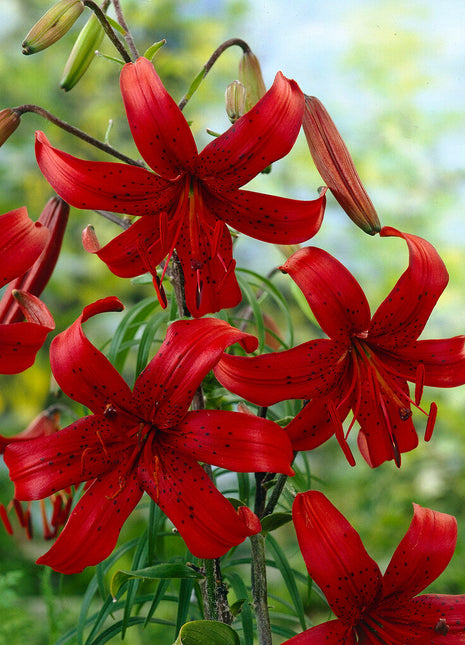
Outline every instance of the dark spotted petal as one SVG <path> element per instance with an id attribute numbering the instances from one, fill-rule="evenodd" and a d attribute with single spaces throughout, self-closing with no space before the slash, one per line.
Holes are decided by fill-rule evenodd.
<path id="1" fill-rule="evenodd" d="M 270 243 L 289 244 L 299 243 L 308 240 L 317 233 L 323 220 L 326 201 L 324 192 L 314 200 L 304 201 L 291 199 L 243 190 L 238 190 L 219 194 L 210 193 L 206 199 L 209 209 L 233 228 L 256 239 Z"/>
<path id="2" fill-rule="evenodd" d="M 295 81 L 285 78 L 279 71 L 271 88 L 256 105 L 224 133 L 209 143 L 199 155 L 198 176 L 215 192 L 234 189 L 242 186 L 273 162 L 283 157 L 291 150 L 301 127 L 304 104 L 304 96 Z"/>
<path id="3" fill-rule="evenodd" d="M 226 389 L 256 404 L 266 406 L 288 399 L 309 399 L 315 396 L 323 395 L 330 391 L 339 380 L 347 364 L 345 359 L 347 354 L 344 344 L 326 339 L 319 339 L 302 344 L 289 350 L 252 357 L 241 357 L 224 354 L 213 370 L 216 377 Z"/>
<path id="4" fill-rule="evenodd" d="M 331 338 L 342 341 L 349 341 L 352 335 L 364 333 L 368 328 L 370 320 L 370 309 L 366 298 L 359 284 L 348 270 L 337 260 L 324 250 L 314 247 L 306 247 L 293 254 L 280 269 L 289 274 L 299 287 L 307 300 L 318 322 L 325 333 Z"/>
<path id="5" fill-rule="evenodd" d="M 439 297 L 448 283 L 448 274 L 444 264 L 434 247 L 427 241 L 417 236 L 404 233 L 390 227 L 383 227 L 379 236 L 395 236 L 400 237 L 406 241 L 409 249 L 409 266 L 399 279 L 391 292 L 378 308 L 373 317 L 369 332 L 369 339 L 388 349 L 404 348 L 417 339 L 421 333 Z"/>
<path id="6" fill-rule="evenodd" d="M 249 414 L 219 410 L 202 410 L 189 412 L 184 419 L 176 428 L 176 433 L 169 434 L 169 443 L 176 449 L 194 457 L 196 460 L 238 472 L 277 472 L 291 475 L 295 474 L 290 466 L 293 456 L 290 443 L 285 431 L 272 421 Z"/>
<path id="7" fill-rule="evenodd" d="M 115 297 L 108 297 L 85 307 L 81 316 L 66 330 L 54 338 L 51 345 L 50 354 L 50 360 L 53 373 L 60 387 L 71 398 L 87 406 L 95 413 L 103 413 L 108 404 L 130 411 L 132 392 L 124 380 L 107 359 L 85 336 L 82 329 L 82 324 L 89 318 L 100 313 L 111 311 L 121 311 L 123 307 L 122 303 Z"/>
<path id="8" fill-rule="evenodd" d="M 353 628 L 349 625 L 344 624 L 341 620 L 332 620 L 320 625 L 313 627 L 290 639 L 284 642 L 283 645 L 357 645 L 357 640 Z"/>
<path id="9" fill-rule="evenodd" d="M 57 571 L 66 574 L 78 573 L 88 566 L 96 565 L 109 556 L 115 545 L 123 524 L 140 499 L 142 492 L 135 473 L 125 477 L 122 470 L 116 469 L 93 482 L 79 501 L 69 518 L 62 532 L 50 550 L 37 560 L 38 564 L 46 565 Z"/>
<path id="10" fill-rule="evenodd" d="M 142 56 L 136 62 L 124 65 L 120 79 L 121 90 L 132 135 L 140 153 L 149 166 L 164 178 L 173 179 L 184 171 L 194 171 L 197 154 L 197 149 L 188 124 L 178 106 L 165 89 L 151 62 Z"/>
<path id="11" fill-rule="evenodd" d="M 455 549 L 457 537 L 457 522 L 455 517 L 413 504 L 414 510 L 414 516 L 407 532 L 397 548 L 383 577 L 383 606 L 392 604 L 396 607 L 400 607 L 408 600 L 427 587 L 444 571 L 451 559 Z"/>
<path id="12" fill-rule="evenodd" d="M 0 267 L 0 288 L 13 279 L 18 277 L 27 271 L 32 265 L 42 252 L 50 236 L 48 229 L 39 222 L 34 222 L 29 218 L 26 208 L 22 207 L 11 211 L 0 216 L 0 255 L 2 259 Z"/>
<path id="13" fill-rule="evenodd" d="M 238 342 L 248 351 L 254 351 L 258 344 L 255 337 L 235 329 L 222 320 L 210 318 L 194 320 L 183 320 L 173 323 L 168 329 L 165 339 L 158 352 L 137 380 L 134 389 L 134 402 L 144 419 L 153 421 L 159 428 L 169 428 L 178 423 L 184 418 L 196 391 L 203 379 L 220 358 L 226 347 Z"/>
<path id="14" fill-rule="evenodd" d="M 36 132 L 36 158 L 41 171 L 54 190 L 68 203 L 78 208 L 85 209 L 107 210 L 112 212 L 136 215 L 152 215 L 161 210 L 167 210 L 176 198 L 178 190 L 177 186 L 142 168 L 121 163 L 85 161 L 52 147 L 43 132 Z"/>
<path id="15" fill-rule="evenodd" d="M 377 601 L 381 592 L 381 574 L 377 565 L 367 553 L 358 534 L 344 517 L 329 501 L 323 494 L 316 490 L 297 495 L 293 505 L 292 514 L 301 551 L 309 574 L 325 595 L 334 613 L 344 622 L 357 621 L 365 608 L 370 609 Z"/>
<path id="16" fill-rule="evenodd" d="M 256 532 L 259 527 L 253 528 L 250 522 L 244 522 L 231 504 L 215 487 L 201 466 L 190 456 L 173 450 L 169 442 L 157 444 L 156 451 L 152 451 L 151 445 L 148 441 L 139 465 L 138 476 L 143 487 L 173 523 L 183 538 L 188 548 L 194 556 L 202 558 L 215 558 L 225 554 L 232 547 L 240 543 L 248 536 Z"/>

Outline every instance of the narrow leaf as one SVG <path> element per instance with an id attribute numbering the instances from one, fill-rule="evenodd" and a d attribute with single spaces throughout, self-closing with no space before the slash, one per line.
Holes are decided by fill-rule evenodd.
<path id="1" fill-rule="evenodd" d="M 179 563 L 163 563 L 142 569 L 130 571 L 119 570 L 113 575 L 110 586 L 110 592 L 114 599 L 123 584 L 132 579 L 174 579 L 172 578 L 187 579 L 191 578 L 196 579 L 204 578 L 201 573 L 186 565 Z"/>

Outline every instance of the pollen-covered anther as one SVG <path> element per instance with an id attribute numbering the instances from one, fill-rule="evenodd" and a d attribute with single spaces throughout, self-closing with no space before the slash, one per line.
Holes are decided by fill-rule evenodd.
<path id="1" fill-rule="evenodd" d="M 103 413 L 104 416 L 109 419 L 113 419 L 117 416 L 118 412 L 116 408 L 110 403 L 108 403 L 105 408 L 104 412 Z"/>
<path id="2" fill-rule="evenodd" d="M 447 635 L 449 631 L 449 627 L 447 623 L 445 618 L 440 618 L 437 622 L 434 628 L 435 632 L 440 634 L 441 635 Z"/>
<path id="3" fill-rule="evenodd" d="M 400 409 L 399 407 L 399 415 L 401 420 L 404 421 L 408 420 L 412 415 L 412 414 L 411 410 L 405 407 L 401 407 Z"/>

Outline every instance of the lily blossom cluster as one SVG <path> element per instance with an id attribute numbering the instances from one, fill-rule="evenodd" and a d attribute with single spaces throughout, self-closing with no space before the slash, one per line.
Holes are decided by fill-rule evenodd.
<path id="1" fill-rule="evenodd" d="M 123 523 L 146 491 L 172 521 L 192 553 L 199 557 L 218 557 L 261 529 L 259 519 L 244 505 L 237 510 L 216 488 L 198 461 L 242 472 L 277 472 L 291 475 L 292 449 L 285 431 L 272 421 L 239 412 L 215 410 L 188 410 L 202 380 L 229 345 L 239 342 L 250 352 L 257 346 L 256 338 L 233 328 L 227 323 L 217 319 L 183 320 L 172 324 L 159 351 L 138 378 L 132 391 L 108 360 L 83 334 L 82 324 L 96 314 L 123 308 L 118 298 L 110 297 L 88 305 L 76 321 L 52 341 L 50 357 L 53 374 L 63 391 L 71 398 L 87 406 L 93 412 L 54 435 L 7 444 L 4 458 L 15 486 L 15 499 L 27 501 L 44 498 L 75 484 L 86 481 L 86 491 L 72 512 L 66 525 L 53 546 L 38 562 L 64 573 L 73 573 L 100 562 L 112 552 Z"/>
<path id="2" fill-rule="evenodd" d="M 310 576 L 318 584 L 337 618 L 312 628 L 286 641 L 284 645 L 354 645 L 358 643 L 404 645 L 457 645 L 465 642 L 465 595 L 419 594 L 444 571 L 453 556 L 457 539 L 457 523 L 454 517 L 414 504 L 414 515 L 408 531 L 395 551 L 383 576 L 375 561 L 368 555 L 357 532 L 345 518 L 321 492 L 312 490 L 296 496 L 292 510 L 293 520 L 303 558 Z"/>
<path id="3" fill-rule="evenodd" d="M 435 403 L 427 413 L 420 406 L 423 386 L 454 387 L 465 383 L 465 336 L 436 340 L 417 340 L 448 281 L 448 273 L 440 257 L 432 245 L 422 238 L 385 226 L 380 233 L 381 237 L 399 237 L 406 241 L 409 251 L 409 266 L 372 317 L 367 299 L 356 279 L 340 262 L 324 250 L 314 247 L 307 247 L 295 252 L 281 268 L 300 288 L 322 329 L 329 338 L 312 340 L 289 350 L 252 357 L 244 357 L 225 355 L 214 369 L 216 377 L 229 390 L 259 405 L 266 406 L 288 399 L 303 399 L 308 401 L 299 414 L 286 428 L 295 451 L 314 449 L 335 433 L 351 465 L 355 463 L 346 439 L 356 419 L 360 426 L 358 446 L 367 463 L 373 468 L 392 458 L 400 466 L 401 454 L 417 447 L 418 439 L 412 419 L 412 405 L 428 415 L 426 438 L 430 438 L 436 416 Z M 342 424 L 352 409 L 353 419 L 345 434 Z M 415 383 L 414 399 L 410 397 L 408 381 Z"/>

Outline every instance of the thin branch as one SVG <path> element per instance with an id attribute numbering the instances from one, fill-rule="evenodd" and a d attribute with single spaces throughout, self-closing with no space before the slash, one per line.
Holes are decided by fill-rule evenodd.
<path id="1" fill-rule="evenodd" d="M 127 63 L 133 61 L 114 31 L 101 8 L 92 0 L 84 0 L 84 5 L 90 8 L 94 13 L 102 25 L 107 35 L 123 59 Z"/>
<path id="2" fill-rule="evenodd" d="M 112 0 L 113 4 L 116 14 L 118 23 L 125 30 L 124 38 L 135 60 L 140 57 L 134 41 L 131 33 L 126 22 L 121 8 L 119 0 Z"/>

